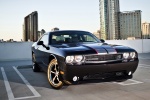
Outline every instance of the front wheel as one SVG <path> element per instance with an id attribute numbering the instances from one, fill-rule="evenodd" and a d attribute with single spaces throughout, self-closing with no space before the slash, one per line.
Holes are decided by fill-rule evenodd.
<path id="1" fill-rule="evenodd" d="M 58 64 L 56 59 L 53 59 L 50 63 L 48 67 L 47 75 L 48 79 L 49 82 L 52 87 L 52 88 L 56 89 L 60 89 L 63 85 L 63 83 L 60 77 L 59 68 Z"/>

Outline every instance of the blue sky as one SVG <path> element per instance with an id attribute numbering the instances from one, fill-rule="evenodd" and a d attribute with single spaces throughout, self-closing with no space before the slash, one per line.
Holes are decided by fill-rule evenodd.
<path id="1" fill-rule="evenodd" d="M 22 27 L 24 19 L 24 17 L 34 11 L 38 11 L 39 19 L 39 30 L 44 29 L 49 32 L 53 27 L 58 27 L 63 30 L 70 29 L 86 30 L 87 31 L 93 32 L 99 29 L 100 25 L 99 18 L 100 17 L 99 12 L 99 0 L 0 0 L 0 39 L 2 39 L 6 40 L 12 38 L 16 40 L 20 40 L 22 37 Z M 120 0 L 120 7 L 121 11 L 142 10 L 142 21 L 145 21 L 150 22 L 150 13 L 149 8 L 150 0 Z"/>

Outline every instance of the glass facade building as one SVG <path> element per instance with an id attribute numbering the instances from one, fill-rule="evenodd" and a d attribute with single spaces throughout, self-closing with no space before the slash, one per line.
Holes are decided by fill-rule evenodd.
<path id="1" fill-rule="evenodd" d="M 119 0 L 99 0 L 100 4 L 99 2 L 100 10 L 100 31 L 101 35 L 99 36 L 103 39 L 108 40 L 118 39 L 119 37 L 119 29 L 118 31 L 119 27 L 118 29 L 119 23 L 119 15 L 120 9 L 119 4 Z"/>

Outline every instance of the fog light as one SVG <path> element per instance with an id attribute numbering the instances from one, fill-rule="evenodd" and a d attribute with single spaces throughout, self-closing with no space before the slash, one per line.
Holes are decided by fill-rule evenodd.
<path id="1" fill-rule="evenodd" d="M 74 82 L 78 81 L 78 77 L 76 76 L 74 76 L 73 79 Z"/>
<path id="2" fill-rule="evenodd" d="M 130 76 L 132 74 L 131 70 L 128 74 Z"/>

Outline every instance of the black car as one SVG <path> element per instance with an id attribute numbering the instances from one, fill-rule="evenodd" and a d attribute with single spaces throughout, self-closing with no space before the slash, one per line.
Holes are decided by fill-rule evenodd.
<path id="1" fill-rule="evenodd" d="M 120 79 L 130 79 L 137 68 L 139 60 L 138 61 L 138 56 L 137 52 L 133 49 L 128 47 L 117 45 L 112 45 L 105 43 L 99 39 L 91 33 L 84 31 L 66 30 L 68 31 L 55 31 L 46 33 L 36 42 L 32 45 L 32 55 L 33 67 L 33 71 L 36 72 L 43 70 L 43 71 L 47 72 L 47 77 L 50 84 L 53 88 L 58 89 L 62 87 L 64 83 L 69 84 L 75 83 L 79 81 L 93 79 L 105 79 L 109 78 Z"/>

